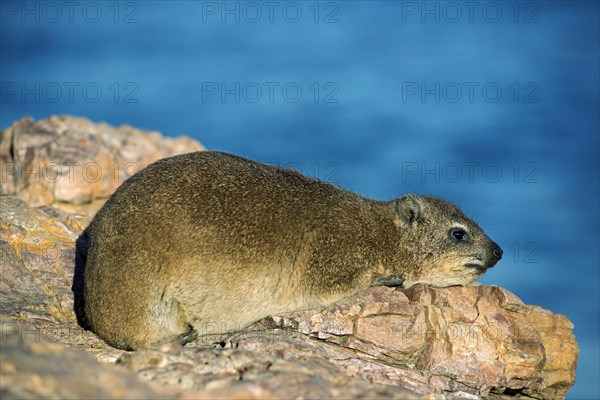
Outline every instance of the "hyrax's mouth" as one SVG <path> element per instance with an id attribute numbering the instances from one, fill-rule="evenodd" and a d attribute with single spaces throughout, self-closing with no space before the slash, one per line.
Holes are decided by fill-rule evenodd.
<path id="1" fill-rule="evenodd" d="M 497 260 L 484 260 L 483 256 L 479 254 L 474 254 L 469 257 L 467 262 L 463 265 L 467 268 L 473 269 L 480 273 L 483 273 L 496 264 Z"/>
<path id="2" fill-rule="evenodd" d="M 484 273 L 489 267 L 484 264 L 483 262 L 479 261 L 471 261 L 463 265 L 465 266 L 465 267 L 473 269 L 480 273 Z"/>
<path id="3" fill-rule="evenodd" d="M 469 259 L 469 261 L 464 264 L 465 267 L 473 269 L 478 271 L 479 272 L 483 273 L 494 266 L 497 262 L 498 260 L 494 259 L 485 261 L 485 262 L 479 257 L 474 258 Z"/>

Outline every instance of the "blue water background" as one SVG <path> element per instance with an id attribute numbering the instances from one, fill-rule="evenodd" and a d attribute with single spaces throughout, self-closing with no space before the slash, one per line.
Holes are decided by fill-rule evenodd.
<path id="1" fill-rule="evenodd" d="M 271 14 L 267 3 L 203 2 L 77 2 L 2 2 L 0 75 L 2 83 L 0 128 L 28 115 L 38 119 L 53 114 L 72 114 L 117 125 L 127 124 L 172 135 L 189 134 L 211 149 L 223 150 L 266 162 L 287 165 L 373 198 L 388 199 L 407 192 L 436 195 L 459 204 L 505 249 L 505 258 L 480 281 L 505 287 L 527 302 L 568 316 L 574 324 L 580 352 L 576 383 L 568 398 L 600 398 L 599 385 L 599 11 L 598 2 L 482 2 L 470 12 L 463 2 L 277 2 Z M 271 99 L 268 86 L 275 88 Z"/>

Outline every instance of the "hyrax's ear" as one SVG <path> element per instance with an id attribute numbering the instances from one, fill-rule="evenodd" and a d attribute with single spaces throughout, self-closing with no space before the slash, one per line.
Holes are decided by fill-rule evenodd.
<path id="1" fill-rule="evenodd" d="M 396 208 L 399 215 L 404 222 L 408 224 L 412 224 L 413 222 L 421 217 L 423 212 L 421 204 L 418 198 L 414 196 L 410 195 L 404 195 L 397 200 L 396 204 Z"/>

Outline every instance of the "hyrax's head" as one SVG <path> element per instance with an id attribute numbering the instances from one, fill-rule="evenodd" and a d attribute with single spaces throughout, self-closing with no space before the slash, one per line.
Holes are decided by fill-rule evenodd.
<path id="1" fill-rule="evenodd" d="M 479 226 L 469 218 L 457 207 L 437 198 L 412 195 L 406 195 L 395 201 L 399 227 L 401 232 L 401 247 L 406 253 L 404 258 L 407 264 L 399 266 L 403 271 L 398 271 L 404 279 L 403 286 L 409 287 L 417 283 L 424 283 L 433 286 L 441 287 L 466 284 L 481 276 L 487 269 L 492 267 L 501 259 L 503 251 L 496 243 L 489 239 Z"/>

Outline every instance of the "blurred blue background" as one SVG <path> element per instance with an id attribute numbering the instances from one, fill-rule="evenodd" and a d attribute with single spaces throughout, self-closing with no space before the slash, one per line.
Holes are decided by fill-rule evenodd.
<path id="1" fill-rule="evenodd" d="M 599 399 L 599 386 L 599 11 L 598 2 L 480 2 L 470 6 L 462 2 L 224 2 L 2 2 L 0 75 L 2 83 L 0 125 L 3 129 L 27 114 L 39 119 L 54 114 L 71 114 L 117 125 L 125 123 L 171 135 L 188 134 L 207 147 L 293 168 L 373 198 L 388 199 L 407 192 L 436 195 L 459 204 L 506 250 L 504 260 L 480 281 L 503 286 L 525 301 L 568 316 L 573 321 L 580 351 L 576 383 L 568 397 Z"/>

